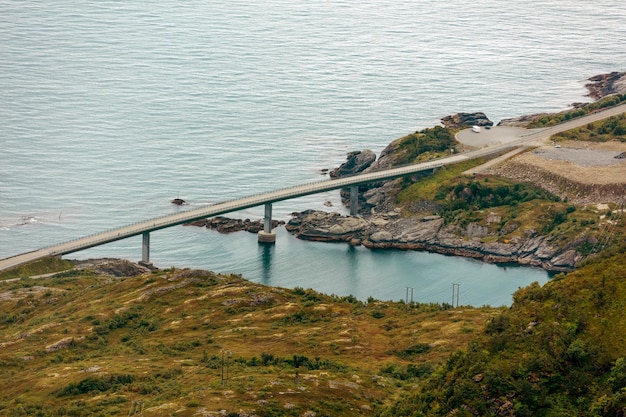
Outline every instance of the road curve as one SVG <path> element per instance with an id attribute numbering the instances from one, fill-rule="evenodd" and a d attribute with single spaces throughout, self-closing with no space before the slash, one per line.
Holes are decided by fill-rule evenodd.
<path id="1" fill-rule="evenodd" d="M 502 152 L 508 149 L 544 141 L 554 134 L 626 112 L 626 103 L 622 105 L 607 109 L 554 126 L 547 128 L 518 131 L 515 136 L 502 143 L 483 147 L 477 150 L 417 164 L 387 170 L 306 184 L 219 203 L 151 219 L 111 230 L 95 234 L 0 260 L 0 270 L 4 270 L 45 257 L 63 255 L 134 236 L 206 218 L 265 204 L 347 187 L 367 183 L 396 178 L 436 168 Z M 459 135 L 471 134 L 463 130 Z M 493 128 L 494 133 L 499 128 Z"/>

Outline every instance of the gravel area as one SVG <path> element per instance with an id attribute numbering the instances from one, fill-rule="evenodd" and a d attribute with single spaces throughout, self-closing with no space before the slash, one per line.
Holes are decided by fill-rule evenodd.
<path id="1" fill-rule="evenodd" d="M 626 184 L 626 159 L 614 158 L 621 153 L 626 152 L 626 143 L 616 142 L 599 143 L 570 141 L 559 144 L 560 149 L 552 145 L 540 147 L 515 159 L 515 160 L 536 166 L 570 180 L 584 184 Z"/>
<path id="2" fill-rule="evenodd" d="M 566 142 L 557 147 L 553 144 L 540 147 L 512 158 L 502 163 L 487 169 L 485 172 L 517 180 L 533 183 L 564 198 L 568 197 L 569 201 L 583 204 L 612 202 L 621 203 L 626 195 L 626 159 L 619 159 L 614 157 L 626 151 L 626 143 L 616 142 L 601 143 L 581 142 Z"/>
<path id="3" fill-rule="evenodd" d="M 545 159 L 552 160 L 567 161 L 578 166 L 585 167 L 604 166 L 623 163 L 624 159 L 618 159 L 615 157 L 626 149 L 626 145 L 619 149 L 600 149 L 599 146 L 588 145 L 585 147 L 575 146 L 579 143 L 562 145 L 559 147 L 543 147 L 536 149 L 533 154 Z M 611 148 L 615 144 L 611 144 Z"/>

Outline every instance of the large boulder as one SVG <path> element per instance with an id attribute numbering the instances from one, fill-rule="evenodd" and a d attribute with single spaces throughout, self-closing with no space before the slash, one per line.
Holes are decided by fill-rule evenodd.
<path id="1" fill-rule="evenodd" d="M 367 173 L 381 169 L 380 164 L 381 159 L 376 160 L 376 156 L 371 150 L 367 150 L 350 152 L 347 156 L 347 161 L 338 167 L 329 172 L 330 177 L 334 179 L 354 175 L 361 173 Z M 373 200 L 368 202 L 372 195 L 366 195 L 368 191 L 373 189 L 377 190 L 388 182 L 380 182 L 358 185 L 358 213 L 365 215 L 370 213 L 372 207 L 378 205 L 386 197 L 382 196 L 374 196 Z M 343 205 L 350 208 L 350 188 L 340 190 Z M 388 168 L 390 165 L 381 168 L 383 169 Z M 385 194 L 384 189 L 381 193 Z"/>
<path id="2" fill-rule="evenodd" d="M 330 213 L 319 211 L 308 210 L 298 213 L 292 213 L 292 219 L 286 224 L 285 228 L 299 238 L 305 240 L 331 242 L 346 241 L 344 242 L 359 241 L 370 226 L 369 222 L 361 218 L 342 216 L 337 212 Z"/>
<path id="3" fill-rule="evenodd" d="M 370 150 L 366 149 L 362 151 L 354 151 L 347 154 L 347 161 L 342 164 L 337 168 L 334 169 L 329 172 L 329 176 L 334 179 L 357 174 L 362 172 L 370 166 L 376 159 L 375 153 Z"/>
<path id="4" fill-rule="evenodd" d="M 445 127 L 453 129 L 462 129 L 467 127 L 476 126 L 491 126 L 494 124 L 484 113 L 480 112 L 473 113 L 458 113 L 454 115 L 447 116 L 442 118 L 441 121 L 444 126 Z"/>
<path id="5" fill-rule="evenodd" d="M 100 258 L 98 259 L 91 259 L 79 261 L 76 261 L 75 269 L 85 271 L 90 271 L 99 274 L 117 277 L 132 277 L 141 275 L 150 272 L 149 268 L 126 260 L 111 258 Z"/>

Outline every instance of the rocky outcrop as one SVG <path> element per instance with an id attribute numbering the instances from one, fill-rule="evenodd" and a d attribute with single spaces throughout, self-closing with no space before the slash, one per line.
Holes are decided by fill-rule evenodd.
<path id="1" fill-rule="evenodd" d="M 360 151 L 356 151 L 348 153 L 346 162 L 329 172 L 329 176 L 334 179 L 351 176 L 361 173 L 365 173 L 387 168 L 392 164 L 381 168 L 379 161 L 384 160 L 384 150 L 380 158 L 376 161 L 376 155 L 370 150 L 366 150 Z M 376 190 L 386 184 L 384 181 L 377 183 L 371 183 L 358 186 L 358 200 L 359 213 L 364 214 L 369 213 L 372 206 L 381 202 L 381 198 L 374 197 L 376 203 L 368 202 L 368 199 L 372 198 L 372 194 L 367 194 L 372 189 Z M 350 208 L 350 188 L 340 190 L 342 202 L 344 206 Z"/>
<path id="2" fill-rule="evenodd" d="M 171 203 L 177 205 L 183 205 L 187 204 L 186 201 L 177 197 L 178 198 L 174 198 L 176 199 L 171 200 Z"/>
<path id="3" fill-rule="evenodd" d="M 374 153 L 368 150 L 361 151 L 361 154 L 355 152 L 348 154 L 348 161 L 332 172 L 330 177 L 337 178 L 353 175 L 360 172 L 367 173 L 385 170 L 397 165 L 397 161 L 400 147 L 399 145 L 403 138 L 400 138 L 390 143 L 381 153 L 377 160 Z M 358 186 L 358 213 L 367 216 L 375 212 L 381 213 L 394 210 L 396 196 L 401 189 L 401 184 L 403 179 L 390 180 L 370 183 Z M 350 189 L 342 189 L 340 193 L 342 200 L 343 206 L 350 208 Z M 429 173 L 419 173 L 412 176 L 413 181 Z M 367 162 L 359 164 L 359 160 Z"/>
<path id="4" fill-rule="evenodd" d="M 358 174 L 362 172 L 370 166 L 376 159 L 376 155 L 370 150 L 367 149 L 362 151 L 355 151 L 348 153 L 346 162 L 342 164 L 337 168 L 330 171 L 329 176 L 334 179 Z"/>
<path id="5" fill-rule="evenodd" d="M 589 92 L 588 96 L 596 100 L 611 94 L 621 94 L 626 93 L 626 72 L 613 72 L 611 73 L 597 75 L 588 79 L 588 80 L 592 82 L 585 85 Z"/>
<path id="6" fill-rule="evenodd" d="M 90 259 L 82 261 L 75 261 L 75 269 L 77 270 L 93 272 L 93 273 L 115 277 L 132 277 L 141 275 L 151 271 L 149 268 L 126 260 L 111 258 L 101 258 L 99 259 Z"/>
<path id="7" fill-rule="evenodd" d="M 72 337 L 66 337 L 54 343 L 47 346 L 46 346 L 44 350 L 49 353 L 58 351 L 58 350 L 67 348 L 73 345 L 74 343 L 74 338 Z"/>
<path id="8" fill-rule="evenodd" d="M 503 241 L 485 226 L 475 223 L 471 223 L 463 229 L 456 226 L 447 226 L 441 217 L 434 215 L 419 217 L 401 218 L 396 211 L 369 216 L 367 219 L 317 211 L 308 210 L 300 213 L 292 213 L 292 219 L 286 224 L 286 229 L 297 237 L 306 240 L 329 242 L 346 242 L 352 245 L 361 245 L 373 249 L 421 250 L 433 252 L 474 258 L 493 263 L 515 263 L 540 267 L 552 271 L 571 271 L 582 258 L 575 246 L 584 244 L 585 240 L 581 238 L 567 247 L 557 247 L 547 237 L 539 236 L 533 231 L 528 231 L 525 236 Z"/>
<path id="9" fill-rule="evenodd" d="M 550 115 L 547 113 L 536 113 L 538 114 L 527 115 L 516 117 L 511 118 L 503 119 L 498 123 L 498 126 L 503 126 L 520 127 L 525 128 L 537 120 L 541 119 L 541 118 Z"/>
<path id="10" fill-rule="evenodd" d="M 494 124 L 484 113 L 480 112 L 473 113 L 458 113 L 454 115 L 447 116 L 442 118 L 441 121 L 444 127 L 455 129 L 461 129 L 473 126 L 491 126 Z"/>
<path id="11" fill-rule="evenodd" d="M 363 235 L 365 231 L 369 226 L 369 222 L 361 218 L 343 216 L 336 212 L 330 213 L 312 210 L 308 210 L 300 213 L 292 213 L 292 219 L 284 226 L 287 230 L 303 240 L 307 240 L 329 242 L 336 242 L 340 241 L 349 242 L 358 237 Z"/>
<path id="12" fill-rule="evenodd" d="M 400 145 L 405 138 L 398 138 L 390 143 L 380 154 L 377 160 L 374 153 L 368 150 L 348 154 L 348 160 L 338 168 L 330 172 L 331 178 L 338 178 L 362 172 L 367 173 L 388 169 L 398 165 L 398 161 L 402 159 L 402 149 Z M 395 200 L 397 195 L 401 190 L 402 178 L 375 183 L 371 183 L 359 186 L 358 213 L 362 215 L 392 211 L 395 207 Z M 482 112 L 460 113 L 442 118 L 443 125 L 448 128 L 459 129 L 471 126 L 491 126 L 495 124 Z M 341 191 L 342 201 L 347 208 L 350 204 L 350 191 L 346 189 Z M 413 175 L 410 180 L 417 181 L 421 177 L 429 175 L 429 171 Z"/>
<path id="13" fill-rule="evenodd" d="M 220 233 L 226 234 L 241 231 L 247 231 L 251 233 L 257 233 L 264 229 L 264 221 L 262 220 L 251 221 L 250 219 L 233 219 L 220 216 L 204 219 L 184 224 L 186 225 L 204 227 L 218 231 Z M 283 221 L 272 220 L 272 229 L 286 223 Z"/>

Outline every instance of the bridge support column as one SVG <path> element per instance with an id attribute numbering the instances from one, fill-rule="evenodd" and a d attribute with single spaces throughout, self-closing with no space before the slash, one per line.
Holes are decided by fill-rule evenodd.
<path id="1" fill-rule="evenodd" d="M 353 216 L 357 216 L 358 214 L 358 185 L 355 185 L 350 187 L 350 215 Z"/>
<path id="2" fill-rule="evenodd" d="M 258 243 L 265 243 L 274 244 L 276 237 L 275 232 L 272 231 L 272 203 L 265 203 L 264 230 L 258 232 Z"/>
<path id="3" fill-rule="evenodd" d="M 142 235 L 142 258 L 141 263 L 145 264 L 149 264 L 150 240 L 150 233 L 145 231 Z"/>

